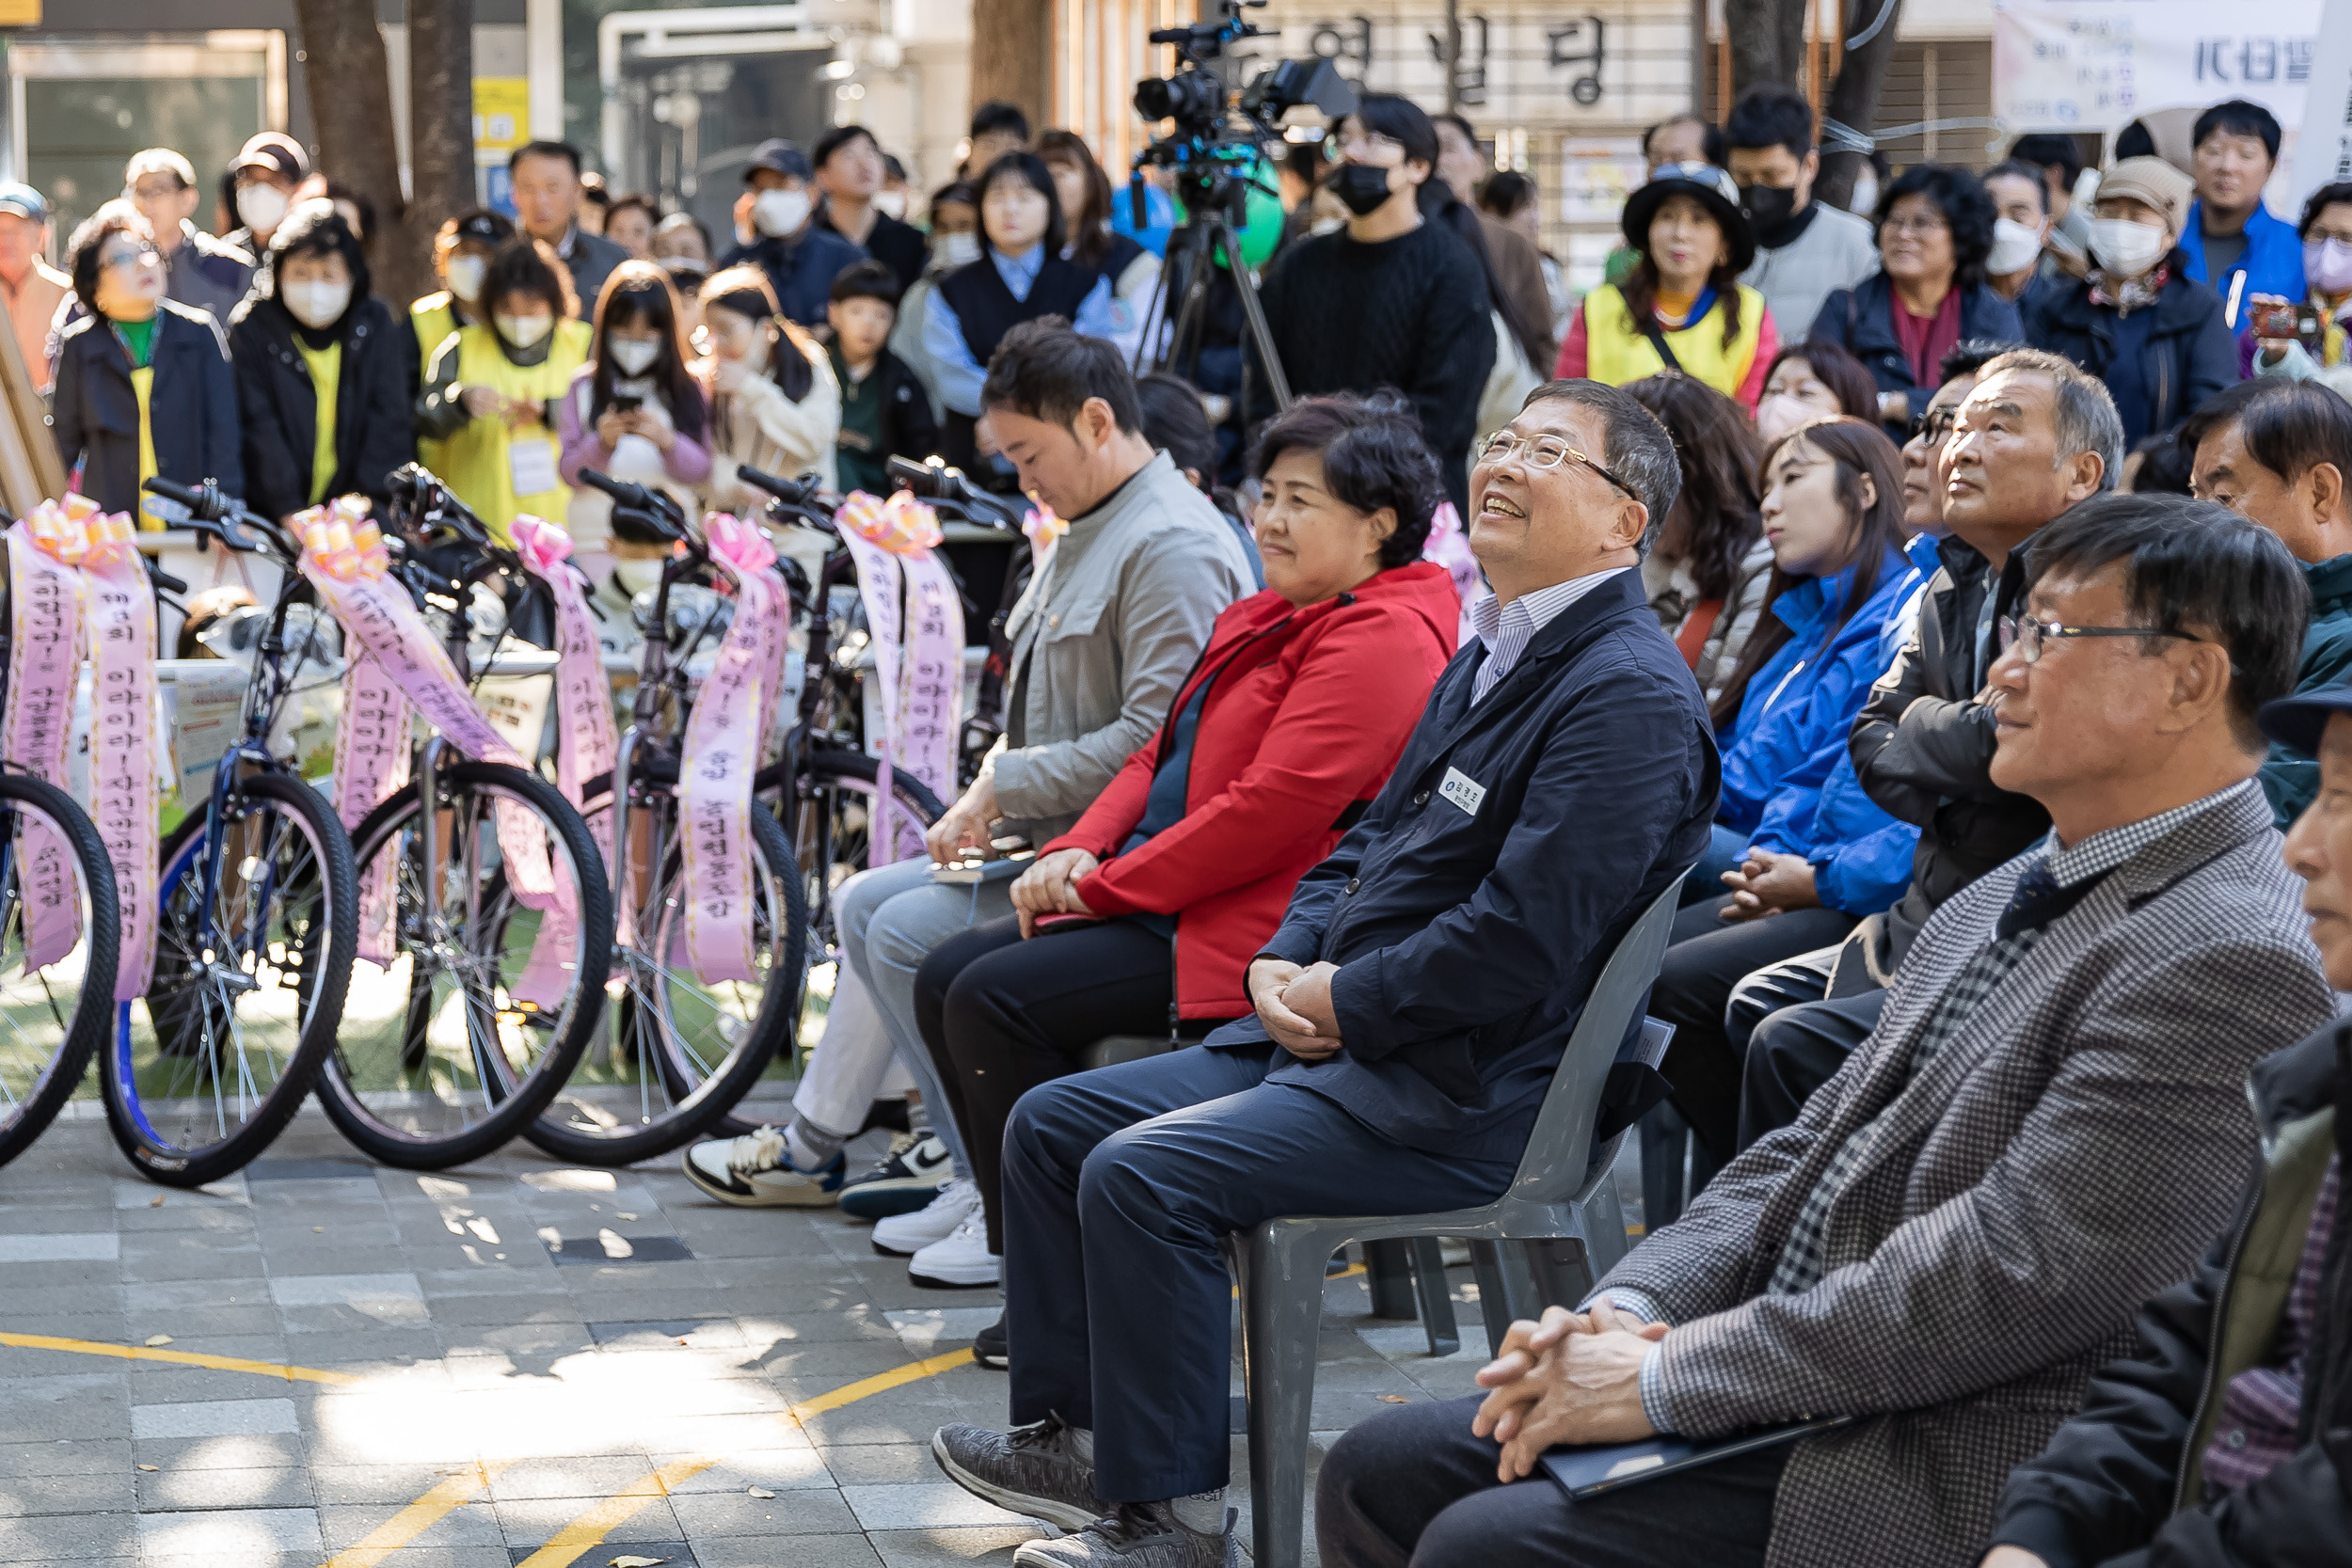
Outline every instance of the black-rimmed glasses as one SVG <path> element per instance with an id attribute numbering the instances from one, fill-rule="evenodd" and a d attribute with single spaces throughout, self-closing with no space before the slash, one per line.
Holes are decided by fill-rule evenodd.
<path id="1" fill-rule="evenodd" d="M 2043 641 L 2050 639 L 2105 638 L 2165 638 L 2193 641 L 2202 641 L 2185 633 L 2141 626 L 2072 626 L 2054 621 L 2043 621 L 2025 616 L 2002 617 L 1998 624 L 1999 643 L 2003 654 L 2015 650 L 2026 664 L 2035 664 L 2042 656 Z"/>

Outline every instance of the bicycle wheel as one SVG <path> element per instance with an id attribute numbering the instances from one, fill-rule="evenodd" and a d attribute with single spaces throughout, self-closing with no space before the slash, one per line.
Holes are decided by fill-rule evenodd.
<path id="1" fill-rule="evenodd" d="M 753 979 L 706 983 L 693 973 L 684 945 L 686 895 L 676 794 L 671 784 L 650 780 L 631 789 L 628 940 L 616 948 L 608 1027 L 548 1109 L 525 1132 L 535 1145 L 560 1158 L 589 1164 L 620 1165 L 663 1154 L 702 1135 L 746 1094 L 792 1036 L 805 974 L 806 914 L 787 840 L 771 815 L 756 806 L 751 813 Z M 609 790 L 588 800 L 584 814 L 592 818 L 611 809 Z"/>
<path id="2" fill-rule="evenodd" d="M 832 895 L 849 877 L 868 868 L 872 810 L 879 774 L 879 759 L 862 752 L 823 746 L 813 748 L 792 777 L 789 808 L 796 860 L 803 876 L 815 948 L 812 961 L 833 961 L 837 956 L 837 935 L 833 925 Z M 893 805 L 925 828 L 937 821 L 946 809 L 925 784 L 896 768 L 890 776 Z"/>
<path id="3" fill-rule="evenodd" d="M 75 1090 L 113 1021 L 119 932 L 118 892 L 111 864 L 93 824 L 65 792 L 29 776 L 0 774 L 0 1164 L 6 1164 L 39 1137 Z M 27 883 L 45 889 L 37 903 Z"/>
<path id="4" fill-rule="evenodd" d="M 216 817 L 208 808 L 177 828 L 163 847 L 155 972 L 145 998 L 119 1009 L 115 1040 L 102 1057 L 102 1080 L 110 1127 L 121 1150 L 145 1176 L 169 1186 L 198 1186 L 239 1170 L 271 1143 L 308 1095 L 335 1037 L 351 979 L 357 920 L 356 881 L 349 838 L 322 797 L 306 783 L 281 774 L 260 773 L 232 782 Z"/>
<path id="5" fill-rule="evenodd" d="M 439 772 L 440 885 L 428 894 L 422 861 L 424 819 L 414 783 L 381 803 L 353 835 L 361 889 L 384 888 L 389 902 L 363 968 L 319 1082 L 321 1104 L 347 1139 L 382 1163 L 415 1169 L 440 1169 L 491 1153 L 539 1115 L 561 1087 L 594 1035 L 612 958 L 613 916 L 605 868 L 586 825 L 557 790 L 536 775 L 503 765 L 454 761 Z M 519 895 L 505 854 L 517 851 L 544 858 L 557 901 L 576 911 L 567 933 Z"/>

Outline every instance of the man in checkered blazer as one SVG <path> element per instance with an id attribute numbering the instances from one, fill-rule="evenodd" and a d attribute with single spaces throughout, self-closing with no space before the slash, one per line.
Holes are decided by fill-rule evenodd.
<path id="1" fill-rule="evenodd" d="M 2130 1346 L 2137 1304 L 2185 1272 L 2229 1214 L 2257 1148 L 2243 1081 L 2251 1062 L 2317 1028 L 2335 1009 L 2254 774 L 2265 754 L 2254 710 L 2293 689 L 2308 598 L 2298 570 L 2275 537 L 2204 502 L 2114 495 L 2079 505 L 2035 541 L 2024 611 L 1999 627 L 1995 784 L 2037 798 L 2052 814 L 2052 836 L 1947 901 L 1904 959 L 1876 1030 L 1800 1116 L 1725 1166 L 1682 1221 L 1644 1241 L 1603 1282 L 1588 1310 L 1515 1326 L 1503 1356 L 1479 1376 L 1487 1398 L 1375 1416 L 1336 1445 L 1321 1474 L 1317 1525 L 1329 1568 L 1540 1563 L 1549 1568 L 1966 1567 L 1981 1557 L 2000 1484 L 2079 1404 L 2089 1372 Z M 1851 1417 L 1851 1425 L 1571 1503 L 1534 1462 L 1552 1444 L 1629 1442 L 1663 1431 L 1704 1441 L 1814 1416 Z M 1954 438 L 1999 439 L 1979 388 Z"/>

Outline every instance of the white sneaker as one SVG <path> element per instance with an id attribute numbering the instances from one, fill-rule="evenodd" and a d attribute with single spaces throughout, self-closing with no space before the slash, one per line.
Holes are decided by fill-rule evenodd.
<path id="1" fill-rule="evenodd" d="M 751 1133 L 728 1139 L 706 1141 L 692 1146 L 682 1159 L 682 1171 L 700 1190 L 724 1203 L 745 1207 L 826 1207 L 835 1203 L 847 1168 L 839 1152 L 819 1171 L 806 1174 L 790 1165 L 782 1129 L 764 1125 Z"/>
<path id="2" fill-rule="evenodd" d="M 976 1183 L 968 1179 L 956 1179 L 938 1189 L 937 1195 L 925 1208 L 912 1212 L 887 1217 L 878 1222 L 870 1235 L 875 1251 L 888 1256 L 909 1257 L 952 1235 L 969 1214 L 978 1213 L 980 1201 Z"/>
<path id="3" fill-rule="evenodd" d="M 1001 1278 L 1001 1259 L 988 1251 L 984 1213 L 977 1203 L 952 1234 L 921 1249 L 909 1261 L 909 1282 L 930 1288 L 972 1288 L 997 1285 Z"/>

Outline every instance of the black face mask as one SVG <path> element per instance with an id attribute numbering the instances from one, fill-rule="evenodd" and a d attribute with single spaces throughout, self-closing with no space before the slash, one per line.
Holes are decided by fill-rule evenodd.
<path id="1" fill-rule="evenodd" d="M 1391 194 L 1386 168 L 1358 164 L 1343 164 L 1327 179 L 1327 185 L 1353 214 L 1359 217 L 1368 215 L 1386 202 Z"/>
<path id="2" fill-rule="evenodd" d="M 1797 212 L 1794 189 L 1751 184 L 1740 187 L 1740 205 L 1758 244 L 1769 247 L 1781 242 Z"/>

